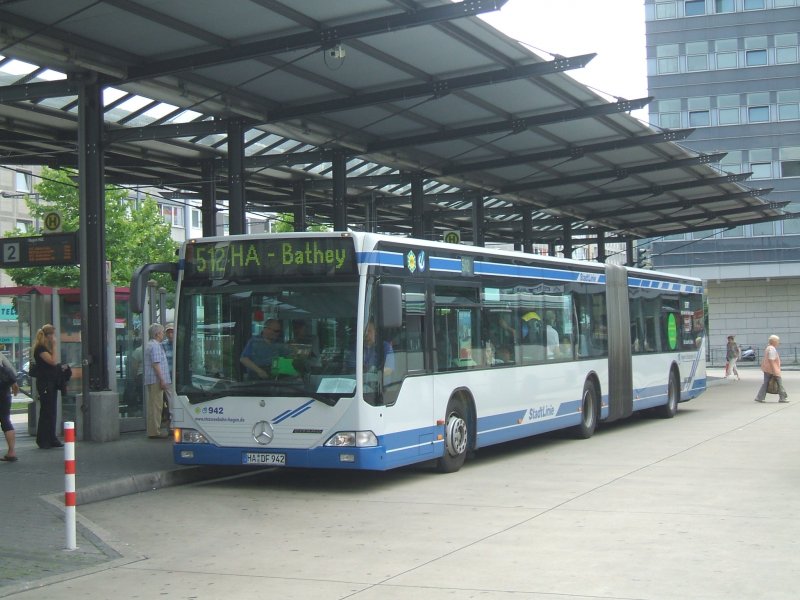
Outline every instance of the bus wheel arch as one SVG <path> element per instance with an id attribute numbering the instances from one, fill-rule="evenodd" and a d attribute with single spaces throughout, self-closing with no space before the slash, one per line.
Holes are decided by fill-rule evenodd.
<path id="1" fill-rule="evenodd" d="M 437 469 L 443 473 L 451 473 L 459 470 L 464 463 L 468 453 L 475 447 L 475 411 L 474 402 L 470 394 L 465 390 L 458 390 L 453 393 L 448 401 L 444 423 L 444 445 L 443 454 L 437 461 Z"/>
<path id="2" fill-rule="evenodd" d="M 667 403 L 656 408 L 655 412 L 658 417 L 666 419 L 674 417 L 677 412 L 681 394 L 680 385 L 680 379 L 677 365 L 673 365 L 670 370 L 668 377 L 667 390 Z"/>
<path id="3" fill-rule="evenodd" d="M 581 423 L 573 429 L 576 438 L 581 439 L 589 439 L 594 433 L 600 418 L 601 396 L 599 382 L 595 374 L 590 374 L 586 379 L 583 388 L 581 399 Z"/>

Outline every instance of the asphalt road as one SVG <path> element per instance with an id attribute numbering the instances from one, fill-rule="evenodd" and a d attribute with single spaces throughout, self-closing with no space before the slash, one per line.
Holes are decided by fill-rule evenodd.
<path id="1" fill-rule="evenodd" d="M 796 599 L 800 569 L 800 452 L 800 372 L 786 373 L 785 380 L 791 403 L 753 403 L 759 373 L 743 369 L 743 381 L 721 381 L 700 398 L 683 405 L 671 421 L 639 417 L 601 427 L 592 439 L 577 441 L 563 435 L 547 435 L 482 451 L 459 472 L 443 476 L 423 467 L 385 473 L 272 470 L 145 492 L 83 506 L 78 511 L 84 525 L 118 553 L 119 558 L 41 582 L 41 587 L 13 594 L 14 600 L 91 598 L 282 599 L 416 600 L 422 598 L 478 598 L 484 600 L 685 599 Z"/>

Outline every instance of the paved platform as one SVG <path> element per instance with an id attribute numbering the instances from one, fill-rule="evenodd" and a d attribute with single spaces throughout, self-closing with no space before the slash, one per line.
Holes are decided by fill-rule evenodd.
<path id="1" fill-rule="evenodd" d="M 106 443 L 80 442 L 76 444 L 78 523 L 78 550 L 65 551 L 65 528 L 63 515 L 64 459 L 62 450 L 39 450 L 23 425 L 19 422 L 18 463 L 0 463 L 0 505 L 3 509 L 0 527 L 0 597 L 17 594 L 50 583 L 125 560 L 130 561 L 104 540 L 104 531 L 81 517 L 81 506 L 109 499 L 231 474 L 231 469 L 184 467 L 173 465 L 169 440 L 148 440 L 144 432 L 123 434 L 120 440 Z M 710 370 L 709 391 L 699 399 L 683 405 L 682 409 L 698 410 L 713 420 L 716 411 L 734 404 L 745 411 L 748 419 L 760 418 L 758 435 L 763 437 L 761 444 L 768 448 L 773 438 L 769 427 L 781 427 L 782 420 L 765 418 L 780 410 L 788 410 L 786 417 L 795 414 L 796 405 L 800 403 L 800 372 L 786 372 L 784 379 L 791 400 L 789 404 L 777 404 L 775 396 L 768 397 L 769 404 L 759 405 L 752 401 L 760 380 L 760 372 L 755 369 L 742 368 L 742 381 L 721 379 L 719 370 Z M 742 487 L 762 485 L 750 482 L 764 468 L 762 454 L 737 448 L 735 464 L 726 460 L 725 477 L 737 479 Z M 136 527 L 140 516 L 123 511 L 118 517 L 125 528 Z M 669 426 L 695 428 L 702 422 L 698 419 L 677 419 Z M 714 478 L 714 456 L 705 457 L 703 477 Z M 754 489 L 753 493 L 769 499 L 777 490 Z M 447 483 L 457 483 L 452 480 L 467 475 L 457 474 L 447 478 Z M 787 557 L 796 555 L 794 547 L 786 547 Z M 500 486 L 506 488 L 513 483 L 513 476 L 510 480 Z M 764 418 L 752 414 L 757 411 L 764 412 Z M 732 418 L 720 412 L 719 418 Z M 705 523 L 703 527 L 713 527 L 714 523 Z M 634 531 L 630 539 L 637 539 Z"/>
<path id="2" fill-rule="evenodd" d="M 63 511 L 64 491 L 64 449 L 38 449 L 34 437 L 27 435 L 27 414 L 16 414 L 11 417 L 17 432 L 17 463 L 0 462 L 0 506 L 2 510 L 0 521 L 0 597 L 7 592 L 4 586 L 21 584 L 28 585 L 40 579 L 84 568 L 116 558 L 117 554 L 86 527 L 78 524 L 77 551 L 65 551 L 66 535 Z M 106 443 L 76 442 L 76 486 L 78 507 L 93 502 L 219 476 L 221 470 L 214 468 L 177 466 L 173 462 L 169 439 L 147 439 L 145 432 L 123 433 L 120 440 Z M 0 456 L 6 452 L 5 440 L 0 437 Z"/>

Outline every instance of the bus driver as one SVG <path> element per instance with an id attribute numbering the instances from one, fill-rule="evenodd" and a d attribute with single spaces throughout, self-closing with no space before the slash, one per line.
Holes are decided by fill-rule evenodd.
<path id="1" fill-rule="evenodd" d="M 240 362 L 247 370 L 248 379 L 264 379 L 269 377 L 273 359 L 277 357 L 285 357 L 289 355 L 288 347 L 281 341 L 282 335 L 282 325 L 278 319 L 267 319 L 259 336 L 253 336 L 247 343 L 240 358 Z"/>

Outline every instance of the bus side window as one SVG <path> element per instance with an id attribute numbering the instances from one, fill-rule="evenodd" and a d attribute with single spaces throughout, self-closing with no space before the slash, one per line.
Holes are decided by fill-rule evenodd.
<path id="1" fill-rule="evenodd" d="M 453 362 L 457 355 L 458 340 L 457 331 L 455 324 L 455 315 L 454 311 L 448 308 L 437 307 L 434 312 L 434 325 L 436 345 L 436 364 L 435 369 L 438 371 L 446 371 L 453 369 Z"/>

